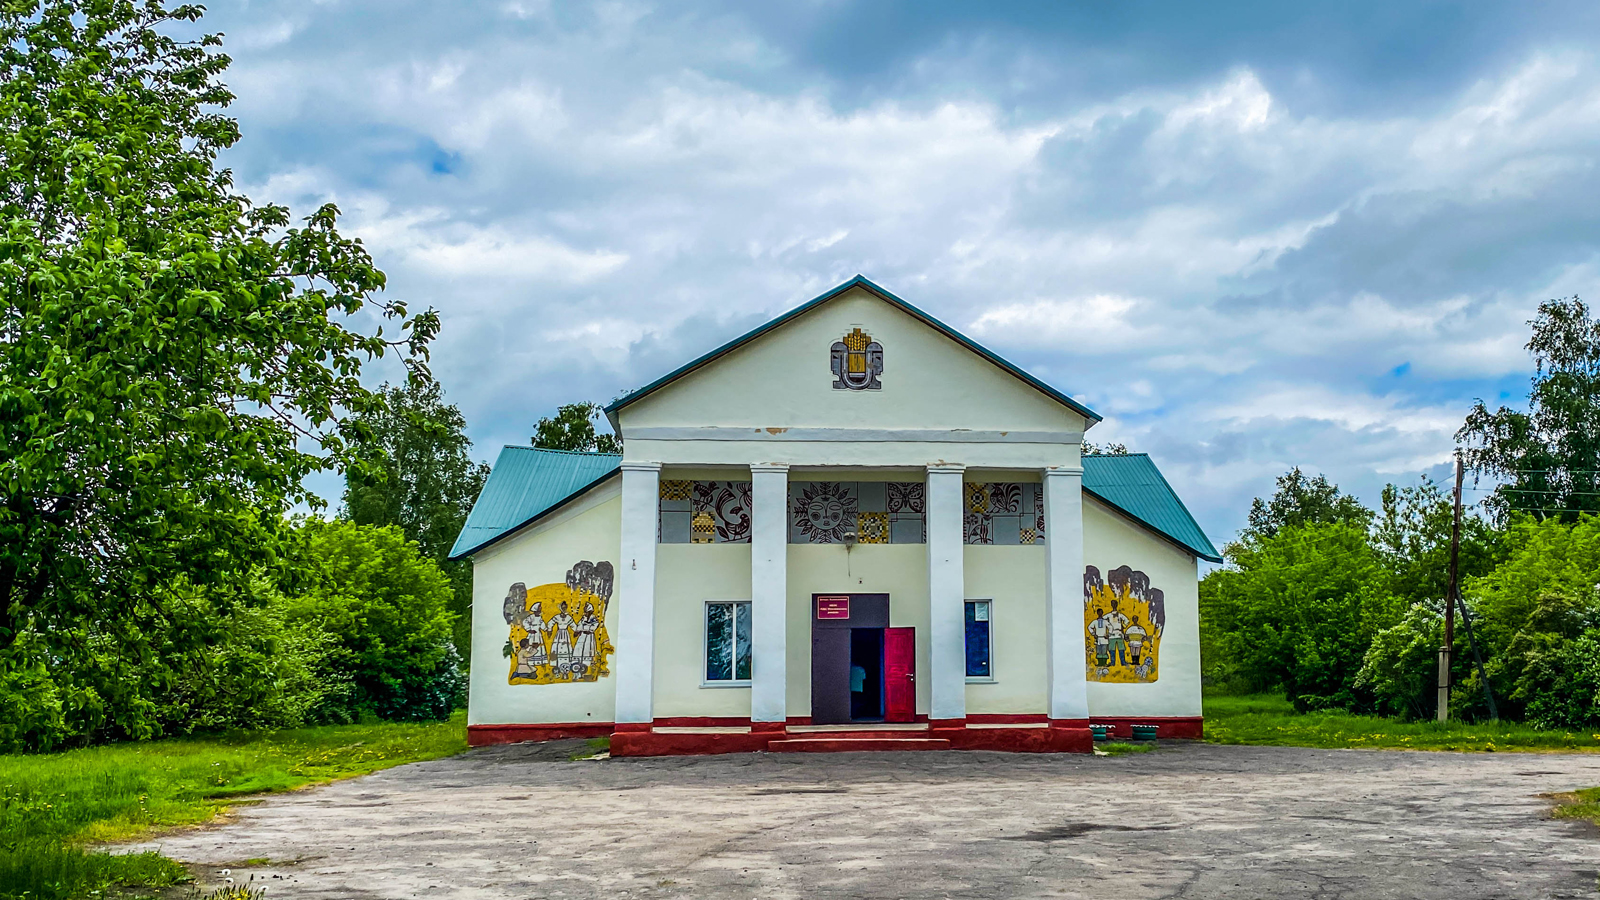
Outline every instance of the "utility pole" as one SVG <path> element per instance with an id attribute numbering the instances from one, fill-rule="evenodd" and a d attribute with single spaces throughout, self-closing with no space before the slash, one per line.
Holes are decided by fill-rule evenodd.
<path id="1" fill-rule="evenodd" d="M 1464 472 L 1463 460 L 1457 450 L 1453 504 L 1453 515 L 1447 585 L 1443 641 L 1439 653 L 1437 720 L 1442 723 L 1449 720 L 1449 695 L 1451 684 L 1450 660 L 1452 647 L 1456 600 L 1458 589 L 1458 567 L 1462 505 L 1461 500 Z"/>

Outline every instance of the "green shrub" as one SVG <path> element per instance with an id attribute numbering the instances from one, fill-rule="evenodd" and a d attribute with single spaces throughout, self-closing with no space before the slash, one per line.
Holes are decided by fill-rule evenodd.
<path id="1" fill-rule="evenodd" d="M 1203 641 L 1231 667 L 1226 674 L 1251 691 L 1280 690 L 1300 710 L 1371 705 L 1371 697 L 1355 681 L 1374 634 L 1400 618 L 1401 602 L 1390 593 L 1382 558 L 1370 542 L 1365 525 L 1356 522 L 1281 527 L 1274 534 L 1230 545 L 1229 556 L 1232 567 L 1208 573 L 1201 586 Z"/>
<path id="2" fill-rule="evenodd" d="M 1426 718 L 1436 707 L 1438 653 L 1442 641 L 1443 619 L 1440 611 L 1425 604 L 1414 604 L 1399 623 L 1378 631 L 1367 651 L 1356 679 L 1357 686 L 1371 692 L 1378 714 L 1410 719 Z"/>
<path id="3" fill-rule="evenodd" d="M 448 577 L 394 526 L 366 526 L 340 521 L 307 523 L 307 553 L 317 573 L 316 584 L 288 602 L 289 622 L 312 624 L 333 638 L 327 665 L 353 687 L 343 702 L 329 696 L 316 713 L 318 721 L 339 723 L 375 718 L 389 720 L 434 720 L 446 718 L 464 697 L 465 678 L 451 639 L 454 616 L 450 609 L 453 587 Z"/>

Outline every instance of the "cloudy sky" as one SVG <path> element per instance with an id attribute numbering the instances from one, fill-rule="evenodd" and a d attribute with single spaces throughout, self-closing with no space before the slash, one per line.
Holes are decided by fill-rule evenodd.
<path id="1" fill-rule="evenodd" d="M 1240 527 L 1250 500 L 1293 464 L 1322 472 L 1372 502 L 1383 484 L 1443 471 L 1471 400 L 1521 404 L 1531 369 L 1525 322 L 1542 298 L 1595 294 L 1600 253 L 1600 5 L 1585 3 L 1191 3 L 606 2 L 212 1 L 207 27 L 224 32 L 244 140 L 225 157 L 248 195 L 305 211 L 333 199 L 389 275 L 389 295 L 443 314 L 433 370 L 465 414 L 480 458 L 527 439 L 536 418 L 573 399 L 608 400 L 860 272 L 1092 406 L 1107 418 L 1089 436 L 1150 452 L 1218 543 Z"/>

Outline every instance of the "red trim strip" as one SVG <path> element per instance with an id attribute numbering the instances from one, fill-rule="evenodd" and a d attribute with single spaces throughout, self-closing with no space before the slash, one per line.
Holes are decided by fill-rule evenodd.
<path id="1" fill-rule="evenodd" d="M 1022 724 L 1040 724 L 1048 722 L 1048 715 L 1044 713 L 1035 713 L 1031 714 L 968 714 L 965 721 L 969 724 L 1011 725 Z"/>
<path id="2" fill-rule="evenodd" d="M 601 723 L 511 724 L 468 725 L 467 730 L 468 744 L 473 747 L 568 738 L 588 738 L 608 736 L 614 732 L 613 723 Z"/>
<path id="3" fill-rule="evenodd" d="M 1183 717 L 1158 717 L 1092 716 L 1089 721 L 1096 725 L 1110 725 L 1112 736 L 1123 738 L 1131 738 L 1133 725 L 1156 725 L 1158 738 L 1187 739 L 1199 739 L 1203 737 L 1203 716 Z"/>
<path id="4" fill-rule="evenodd" d="M 743 727 L 752 725 L 750 717 L 725 716 L 721 717 L 693 716 L 682 716 L 678 717 L 658 717 L 653 720 L 653 727 Z"/>

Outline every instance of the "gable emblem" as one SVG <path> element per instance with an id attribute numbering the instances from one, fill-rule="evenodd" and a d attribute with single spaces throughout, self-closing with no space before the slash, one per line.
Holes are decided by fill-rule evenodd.
<path id="1" fill-rule="evenodd" d="M 831 369 L 835 379 L 832 387 L 836 390 L 881 390 L 879 378 L 883 371 L 883 347 L 859 328 L 855 328 L 831 346 Z"/>

